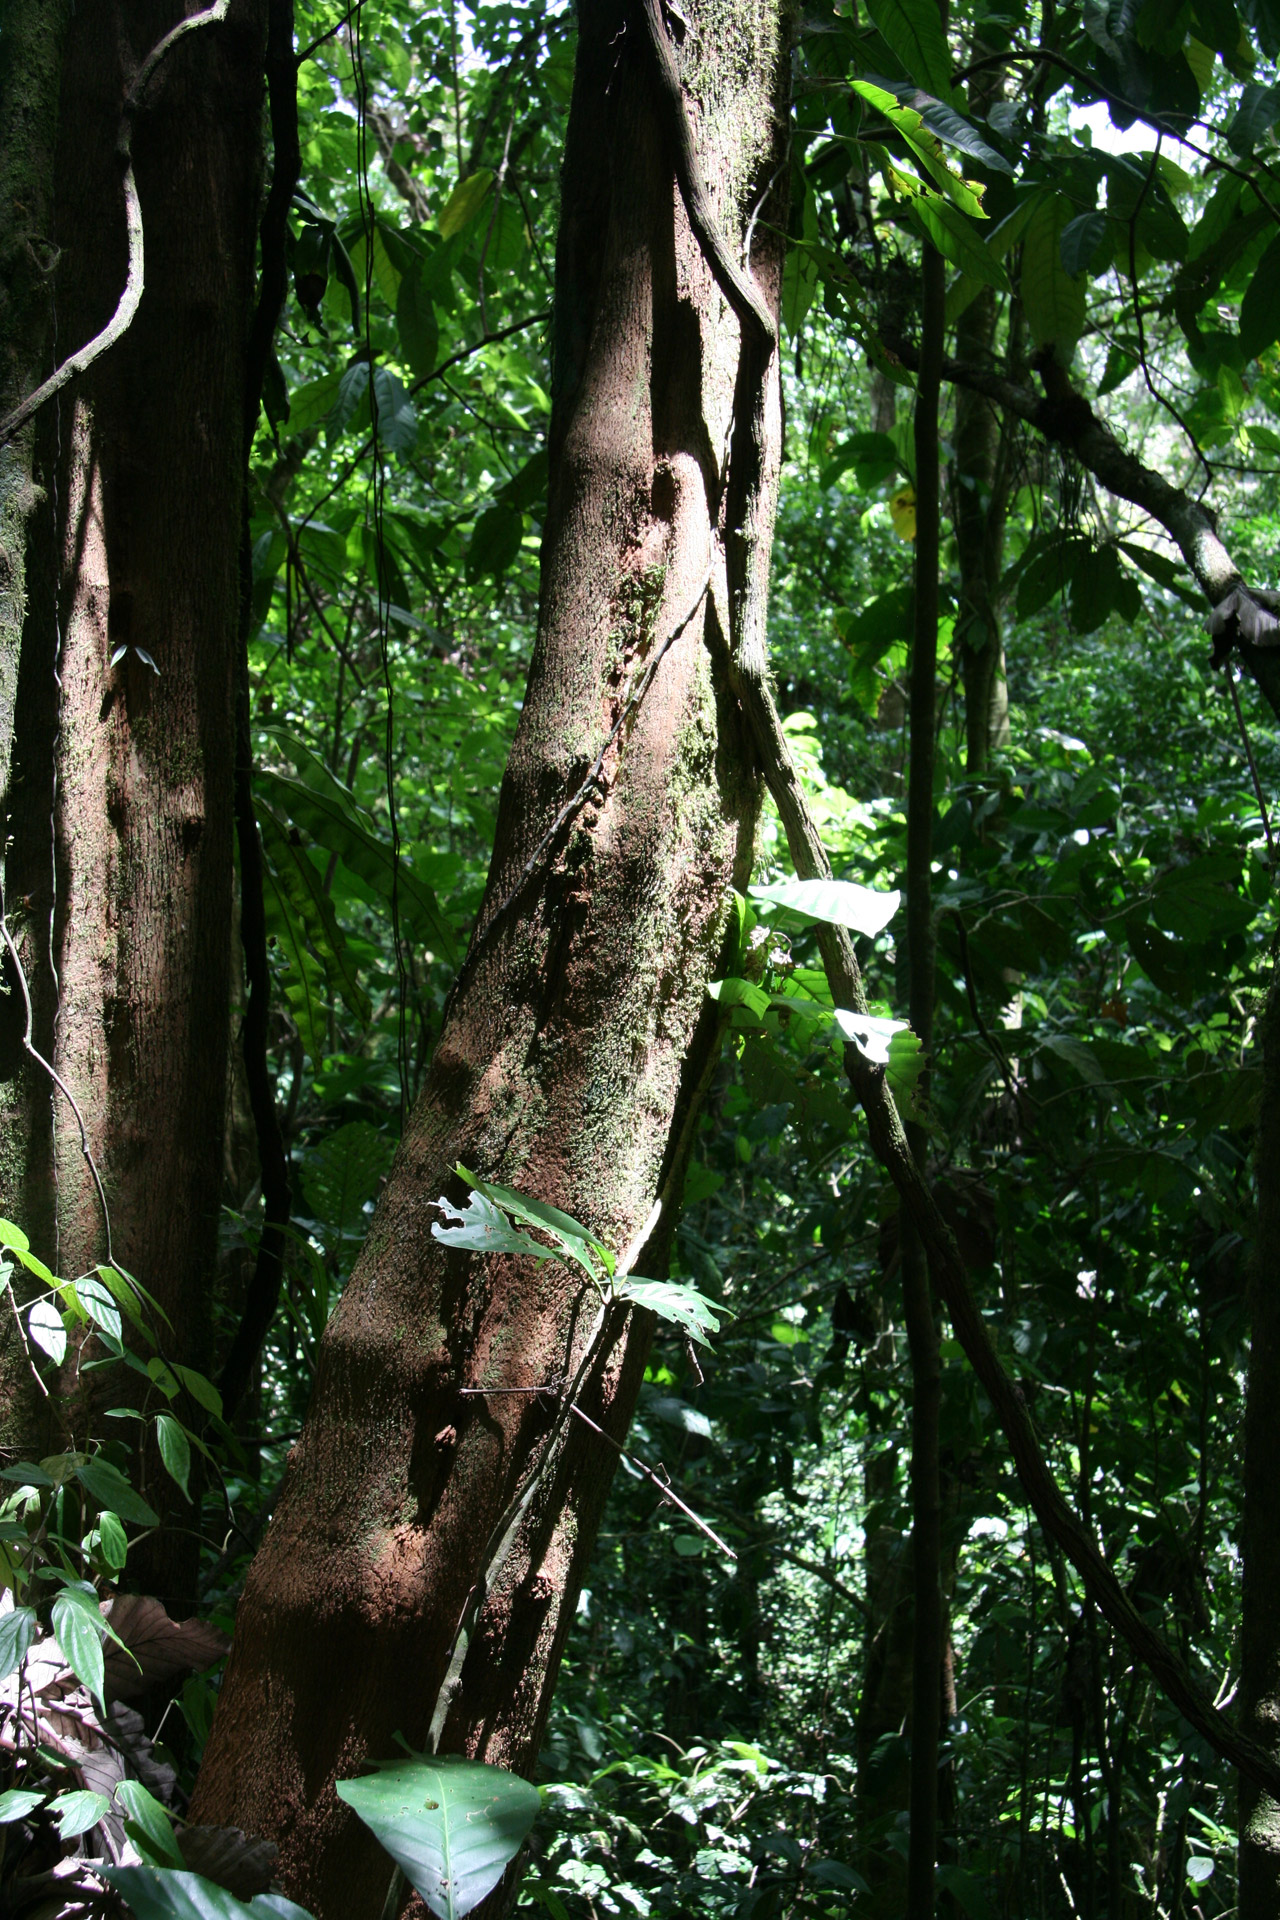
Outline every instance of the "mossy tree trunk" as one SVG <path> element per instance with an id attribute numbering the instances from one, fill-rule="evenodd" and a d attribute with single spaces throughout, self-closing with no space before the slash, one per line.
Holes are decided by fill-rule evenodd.
<path id="1" fill-rule="evenodd" d="M 157 1297 L 173 1324 L 165 1339 L 173 1358 L 208 1364 L 208 1307 L 219 1209 L 230 999 L 233 717 L 245 455 L 242 422 L 260 178 L 265 0 L 235 0 L 227 20 L 189 33 L 158 68 L 134 125 L 133 153 L 144 227 L 145 279 L 140 309 L 125 336 L 37 416 L 30 444 L 38 504 L 28 520 L 5 887 L 9 920 L 35 1010 L 35 1044 L 75 1095 L 108 1196 L 114 1256 Z M 183 14 L 173 0 L 121 0 L 71 11 L 57 59 L 58 137 L 42 238 L 52 319 L 42 337 L 43 365 L 30 360 L 9 374 L 32 388 L 56 360 L 94 337 L 114 312 L 126 279 L 126 232 L 116 148 L 124 97 L 142 59 Z M 0 1087 L 10 1148 L 0 1197 L 50 1263 L 75 1276 L 108 1257 L 104 1222 L 71 1108 L 23 1053 L 21 994 L 0 1001 Z"/>
<path id="2" fill-rule="evenodd" d="M 686 222 L 638 10 L 619 0 L 583 0 L 558 244 L 550 494 L 538 633 L 522 717 L 506 775 L 481 926 L 366 1246 L 323 1343 L 313 1407 L 239 1610 L 233 1653 L 191 1813 L 275 1838 L 285 1888 L 324 1920 L 374 1920 L 387 1889 L 387 1860 L 333 1793 L 333 1783 L 405 1739 L 423 1745 L 458 1623 L 497 1515 L 533 1466 L 553 1413 L 527 1389 L 571 1374 L 595 1308 L 568 1270 L 447 1251 L 431 1235 L 438 1195 L 460 1196 L 456 1162 L 575 1214 L 616 1249 L 628 1244 L 677 1178 L 719 1030 L 705 997 L 731 933 L 731 891 L 749 876 L 758 799 L 744 722 L 726 683 L 721 473 L 739 359 L 739 329 Z M 480 1616 L 441 1746 L 527 1772 L 538 1752 L 555 1675 L 615 1461 L 611 1448 L 575 1420 Z M 767 200 L 785 150 L 788 64 L 780 0 L 691 0 L 677 59 L 703 168 L 734 248 L 757 207 L 752 266 L 767 300 L 777 306 L 779 206 Z M 619 1312 L 581 1403 L 612 1436 L 626 1431 L 651 1329 Z M 600 787 L 526 879 L 524 871 L 560 806 L 575 792 L 622 709 L 629 683 L 697 605 L 606 761 Z M 768 484 L 775 485 L 781 427 L 774 358 L 768 409 Z M 661 1272 L 663 1223 L 640 1268 Z"/>

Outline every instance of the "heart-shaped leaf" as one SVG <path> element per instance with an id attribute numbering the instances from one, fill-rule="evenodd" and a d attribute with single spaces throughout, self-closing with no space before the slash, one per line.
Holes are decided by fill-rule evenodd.
<path id="1" fill-rule="evenodd" d="M 528 1832 L 540 1807 L 539 1792 L 527 1782 L 501 1769 L 466 1760 L 418 1756 L 384 1765 L 373 1776 L 336 1783 L 336 1792 L 370 1828 L 438 1920 L 457 1920 L 471 1912 L 497 1883 Z"/>

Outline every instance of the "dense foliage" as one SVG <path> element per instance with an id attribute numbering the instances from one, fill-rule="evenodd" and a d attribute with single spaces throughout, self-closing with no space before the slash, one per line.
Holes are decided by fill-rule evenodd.
<path id="1" fill-rule="evenodd" d="M 194 1442 L 212 1466 L 196 1476 L 210 1613 L 225 1627 L 307 1405 L 319 1336 L 350 1268 L 428 1056 L 483 887 L 495 807 L 536 623 L 558 161 L 575 48 L 572 14 L 542 2 L 461 9 L 368 0 L 348 14 L 298 5 L 303 173 L 290 231 L 293 287 L 254 452 L 252 712 L 275 995 L 271 1061 L 295 1186 L 285 1298 L 235 1435 L 217 1422 L 207 1381 L 177 1383 L 153 1360 L 148 1402 L 165 1467 L 186 1487 Z M 1001 417 L 995 479 L 965 472 L 952 388 L 943 421 L 949 509 L 976 487 L 1008 523 L 993 592 L 1007 659 L 1007 719 L 986 765 L 966 753 L 962 648 L 974 641 L 957 536 L 947 533 L 934 841 L 939 1015 L 926 1118 L 931 1169 L 1002 1354 L 1034 1411 L 1054 1467 L 1124 1582 L 1222 1701 L 1231 1695 L 1239 1580 L 1236 1534 L 1259 999 L 1276 930 L 1263 795 L 1276 791 L 1280 739 L 1254 689 L 1208 673 L 1203 600 L 1162 530 L 1011 413 Z M 912 342 L 921 241 L 948 259 L 948 324 L 990 302 L 981 360 L 1023 386 L 1047 345 L 1125 444 L 1212 506 L 1243 574 L 1264 584 L 1273 546 L 1280 249 L 1270 191 L 1280 18 L 1267 1 L 956 10 L 947 37 L 925 0 L 876 0 L 866 15 L 818 3 L 799 27 L 785 327 L 787 444 L 770 616 L 781 707 L 838 876 L 882 891 L 905 884 L 905 700 L 913 557 Z M 726 1042 L 686 1193 L 676 1274 L 729 1312 L 709 1357 L 662 1325 L 631 1444 L 734 1554 L 691 1525 L 629 1460 L 621 1464 L 543 1754 L 543 1802 L 521 1902 L 559 1914 L 821 1914 L 895 1909 L 904 1841 L 910 1680 L 908 1389 L 896 1203 L 848 1099 L 810 919 L 759 898 L 743 911 L 738 987 L 721 993 Z M 985 1399 L 944 1335 L 943 1504 L 950 1642 L 940 1886 L 966 1915 L 1225 1915 L 1233 1911 L 1233 1782 L 1097 1617 L 1061 1554 L 1032 1520 Z M 54 1628 L 118 1571 L 147 1502 L 106 1487 L 111 1445 L 65 1470 L 106 1513 L 65 1568 Z M 220 1315 L 231 1337 L 256 1243 L 261 1204 L 251 1123 L 242 1097 L 231 1130 Z M 179 1805 L 209 1719 L 211 1682 L 191 1679 L 164 1730 Z M 901 1019 L 906 993 L 900 921 L 859 942 L 877 1015 Z M 73 1541 L 61 1494 L 13 1471 L 6 1549 L 39 1520 Z M 54 1304 L 118 1336 L 134 1297 L 109 1274 Z M 768 811 L 755 880 L 787 878 L 785 841 Z"/>

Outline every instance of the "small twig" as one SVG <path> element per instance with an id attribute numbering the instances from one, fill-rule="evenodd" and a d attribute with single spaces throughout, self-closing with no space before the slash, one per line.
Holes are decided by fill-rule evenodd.
<path id="1" fill-rule="evenodd" d="M 610 1445 L 623 1460 L 627 1462 L 658 1489 L 664 1500 L 677 1508 L 732 1562 L 738 1558 L 731 1548 L 675 1493 L 674 1489 L 651 1468 L 610 1436 L 576 1404 L 571 1404 L 570 1411 Z"/>
<path id="2" fill-rule="evenodd" d="M 12 1286 L 7 1286 L 6 1290 L 10 1300 L 11 1307 L 28 1364 L 38 1386 L 45 1397 L 49 1398 L 49 1389 L 40 1374 L 33 1359 Z"/>
<path id="3" fill-rule="evenodd" d="M 100 333 L 59 366 L 51 376 L 0 422 L 0 446 L 8 443 L 44 404 L 82 373 L 125 334 L 137 313 L 144 287 L 144 245 L 141 207 L 133 170 L 131 146 L 135 118 L 144 93 L 157 68 L 178 41 L 196 28 L 225 20 L 231 0 L 216 0 L 207 10 L 180 21 L 150 50 L 126 96 L 116 143 L 116 155 L 122 166 L 122 187 L 125 204 L 128 264 L 125 286 L 114 314 Z"/>
<path id="4" fill-rule="evenodd" d="M 1276 869 L 1276 856 L 1268 810 L 1263 793 L 1258 769 L 1250 737 L 1243 714 L 1232 664 L 1227 662 L 1226 676 L 1242 740 L 1244 746 L 1261 815 L 1273 873 Z"/>
<path id="5" fill-rule="evenodd" d="M 57 1071 L 36 1048 L 33 1041 L 33 1011 L 27 979 L 5 915 L 3 897 L 0 892 L 0 935 L 9 954 L 19 983 L 25 1010 L 25 1029 L 22 1039 L 24 1050 L 46 1073 L 71 1107 L 79 1128 L 82 1151 L 91 1173 L 103 1217 L 108 1266 L 115 1267 L 109 1211 L 103 1183 L 90 1146 L 86 1123 L 75 1097 Z"/>
<path id="6" fill-rule="evenodd" d="M 458 1389 L 458 1397 L 489 1397 L 503 1394 L 539 1396 L 544 1395 L 559 1397 L 564 1383 L 556 1384 L 548 1384 L 533 1386 L 474 1387 Z"/>

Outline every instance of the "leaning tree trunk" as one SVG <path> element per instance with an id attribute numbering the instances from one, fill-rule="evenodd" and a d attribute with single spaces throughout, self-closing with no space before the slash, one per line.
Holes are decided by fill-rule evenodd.
<path id="1" fill-rule="evenodd" d="M 1280 1434 L 1275 1415 L 1276 1386 L 1280 1376 L 1280 1181 L 1280 973 L 1275 972 L 1263 1021 L 1264 1079 L 1256 1147 L 1257 1229 L 1250 1289 L 1251 1338 L 1245 1426 L 1240 1724 L 1271 1753 L 1280 1755 Z M 1240 1774 L 1239 1917 L 1243 1920 L 1273 1920 L 1280 1908 L 1280 1805 Z"/>
<path id="2" fill-rule="evenodd" d="M 334 1780 L 427 1735 L 457 1626 L 497 1517 L 534 1461 L 553 1414 L 528 1389 L 569 1375 L 595 1310 L 568 1270 L 445 1250 L 430 1232 L 457 1162 L 570 1212 L 622 1249 L 677 1180 L 716 1030 L 705 999 L 730 927 L 730 892 L 750 871 L 758 792 L 712 609 L 725 601 L 718 521 L 740 333 L 714 282 L 679 198 L 639 10 L 620 0 L 583 0 L 558 244 L 550 495 L 539 628 L 520 726 L 504 782 L 488 896 L 436 1054 L 362 1255 L 323 1343 L 314 1402 L 270 1531 L 251 1572 L 191 1817 L 241 1826 L 279 1841 L 284 1886 L 325 1920 L 378 1915 L 387 1885 L 387 1860 L 333 1793 Z M 527 1772 L 537 1754 L 554 1678 L 613 1469 L 613 1450 L 574 1420 L 476 1626 L 440 1747 Z M 702 166 L 733 244 L 782 171 L 788 69 L 779 0 L 700 0 L 677 55 Z M 617 1437 L 631 1418 L 650 1329 L 621 1315 L 583 1396 L 584 1410 Z M 607 739 L 634 677 L 695 609 L 607 758 L 599 785 L 543 858 L 539 842 Z M 754 273 L 776 303 L 778 209 L 755 225 Z M 768 403 L 767 495 L 775 488 L 781 424 L 774 359 Z"/>
<path id="3" fill-rule="evenodd" d="M 74 1095 L 109 1202 L 113 1256 L 157 1297 L 170 1319 L 165 1351 L 196 1366 L 207 1362 L 209 1293 L 216 1250 L 230 1006 L 233 714 L 244 471 L 242 413 L 261 163 L 261 104 L 265 0 L 234 0 L 227 20 L 190 31 L 157 69 L 135 122 L 132 145 L 144 233 L 145 282 L 140 307 L 126 334 L 37 416 L 34 461 L 41 501 L 28 522 L 27 573 L 7 835 L 6 907 L 34 1009 L 34 1042 Z M 184 13 L 175 0 L 120 0 L 73 10 L 61 53 L 59 138 L 47 246 L 58 359 L 95 337 L 114 312 L 126 280 L 126 229 L 116 148 L 125 94 L 143 58 Z M 108 1258 L 103 1218 L 73 1109 L 23 1050 L 21 993 L 0 1001 L 0 1080 L 9 1140 L 2 1199 L 49 1261 L 73 1276 Z M 181 1579 L 176 1563 L 150 1576 Z"/>

